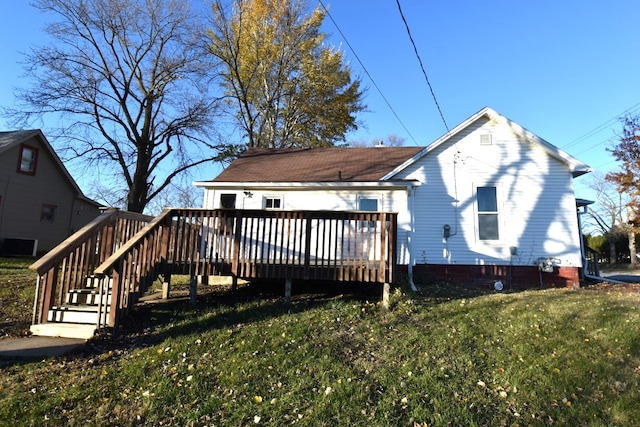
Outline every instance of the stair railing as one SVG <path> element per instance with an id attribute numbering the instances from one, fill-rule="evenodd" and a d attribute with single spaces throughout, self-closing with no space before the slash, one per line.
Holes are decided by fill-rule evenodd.
<path id="1" fill-rule="evenodd" d="M 115 326 L 153 282 L 160 273 L 166 270 L 166 258 L 172 209 L 165 209 L 162 213 L 149 222 L 145 227 L 141 229 L 116 251 L 106 259 L 94 270 L 94 274 L 99 277 L 101 285 L 101 291 L 109 287 L 105 284 L 110 284 L 111 298 L 109 304 L 101 304 L 99 314 L 99 327 L 106 326 Z"/>
<path id="2" fill-rule="evenodd" d="M 128 240 L 149 221 L 152 217 L 145 215 L 109 208 L 84 227 L 75 233 L 31 265 L 30 268 L 38 273 L 32 323 L 38 324 L 47 322 L 47 315 L 52 306 L 62 304 L 64 297 L 69 290 L 84 288 L 88 277 L 92 275 L 94 268 L 100 264 Z"/>

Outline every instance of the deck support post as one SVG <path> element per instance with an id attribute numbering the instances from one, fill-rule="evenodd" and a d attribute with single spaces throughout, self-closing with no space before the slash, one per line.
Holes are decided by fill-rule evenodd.
<path id="1" fill-rule="evenodd" d="M 189 291 L 189 304 L 192 305 L 192 306 L 196 304 L 197 296 L 197 282 L 196 277 L 192 277 L 190 278 Z"/>
<path id="2" fill-rule="evenodd" d="M 285 281 L 285 301 L 286 303 L 290 303 L 291 301 L 292 287 L 292 280 L 289 278 L 288 277 Z"/>
<path id="3" fill-rule="evenodd" d="M 385 309 L 389 309 L 389 302 L 390 284 L 386 281 L 383 285 L 382 305 Z"/>
<path id="4" fill-rule="evenodd" d="M 171 278 L 171 273 L 168 273 L 164 275 L 164 279 L 162 285 L 162 299 L 165 300 L 170 298 Z"/>

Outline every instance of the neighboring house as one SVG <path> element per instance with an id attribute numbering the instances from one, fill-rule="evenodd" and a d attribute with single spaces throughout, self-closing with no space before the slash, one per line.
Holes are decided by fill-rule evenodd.
<path id="1" fill-rule="evenodd" d="M 19 131 L 0 132 L 0 253 L 7 255 L 33 255 L 35 250 L 39 253 L 48 251 L 100 214 L 99 204 L 85 197 L 40 130 L 21 130 Z"/>
<path id="2" fill-rule="evenodd" d="M 411 278 L 423 273 L 434 279 L 459 280 L 485 286 L 579 286 L 583 261 L 579 223 L 573 179 L 590 171 L 588 166 L 489 108 L 484 108 L 427 147 L 392 147 L 301 149 L 249 149 L 212 181 L 196 182 L 196 186 L 204 188 L 204 208 L 217 208 L 307 210 L 376 210 L 398 212 L 398 264 L 406 265 Z"/>

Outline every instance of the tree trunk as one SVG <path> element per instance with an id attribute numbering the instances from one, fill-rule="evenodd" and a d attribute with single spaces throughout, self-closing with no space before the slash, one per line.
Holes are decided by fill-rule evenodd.
<path id="1" fill-rule="evenodd" d="M 631 266 L 632 268 L 636 268 L 638 263 L 637 261 L 636 254 L 637 254 L 635 242 L 635 234 L 633 229 L 629 229 L 631 230 L 628 232 L 629 246 L 630 260 Z"/>
<path id="2" fill-rule="evenodd" d="M 617 261 L 616 245 L 616 241 L 615 237 L 611 236 L 608 237 L 609 249 L 609 264 L 615 264 Z"/>
<path id="3" fill-rule="evenodd" d="M 127 210 L 131 212 L 142 213 L 146 207 L 148 187 L 146 181 L 143 177 L 136 175 L 132 184 L 129 190 L 127 200 Z"/>

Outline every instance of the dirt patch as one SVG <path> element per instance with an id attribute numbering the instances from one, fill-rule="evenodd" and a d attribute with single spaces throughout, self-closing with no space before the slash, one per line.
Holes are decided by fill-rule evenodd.
<path id="1" fill-rule="evenodd" d="M 640 293 L 640 283 L 620 283 L 602 282 L 597 283 L 585 286 L 583 289 L 587 290 L 598 291 L 614 292 L 635 293 Z"/>

